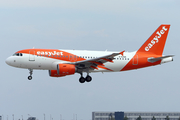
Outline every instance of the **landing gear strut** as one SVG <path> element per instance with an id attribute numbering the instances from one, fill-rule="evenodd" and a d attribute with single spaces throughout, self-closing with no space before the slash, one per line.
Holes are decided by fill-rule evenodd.
<path id="1" fill-rule="evenodd" d="M 81 77 L 79 79 L 80 84 L 81 83 L 88 82 L 92 81 L 92 77 L 88 75 L 90 74 L 88 72 L 86 78 L 84 78 L 82 73 L 80 73 Z"/>
<path id="2" fill-rule="evenodd" d="M 31 80 L 32 79 L 33 69 L 28 69 L 30 74 L 30 76 L 28 76 L 28 80 Z"/>
<path id="3" fill-rule="evenodd" d="M 79 82 L 82 83 L 86 82 L 85 81 L 85 78 L 84 78 L 82 73 L 80 73 L 81 77 L 79 78 Z"/>

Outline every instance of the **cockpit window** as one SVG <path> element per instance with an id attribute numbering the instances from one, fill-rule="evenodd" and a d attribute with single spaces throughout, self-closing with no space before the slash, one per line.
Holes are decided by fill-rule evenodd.
<path id="1" fill-rule="evenodd" d="M 13 54 L 13 56 L 23 56 L 23 54 L 21 53 L 17 53 Z"/>

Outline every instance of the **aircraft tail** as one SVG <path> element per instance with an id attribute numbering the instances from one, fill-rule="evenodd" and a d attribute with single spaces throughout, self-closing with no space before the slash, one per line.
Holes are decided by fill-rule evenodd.
<path id="1" fill-rule="evenodd" d="M 151 53 L 158 55 L 162 55 L 166 41 L 167 37 L 170 27 L 170 25 L 164 24 L 160 25 L 159 27 L 149 38 L 141 47 L 138 51 L 138 52 L 142 52 Z"/>

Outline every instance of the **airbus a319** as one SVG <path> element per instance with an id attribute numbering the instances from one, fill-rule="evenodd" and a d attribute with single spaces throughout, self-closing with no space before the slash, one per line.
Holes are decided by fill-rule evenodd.
<path id="1" fill-rule="evenodd" d="M 131 52 L 127 52 L 123 51 L 119 52 L 99 51 L 76 50 L 49 49 L 27 49 L 18 51 L 11 56 L 6 59 L 7 64 L 14 67 L 28 69 L 30 74 L 27 79 L 32 80 L 32 74 L 34 69 L 45 70 L 49 70 L 49 76 L 54 77 L 63 77 L 68 75 L 72 75 L 76 73 L 80 74 L 79 82 L 82 83 L 86 82 L 90 82 L 93 78 L 88 74 L 95 72 L 118 72 L 136 69 L 152 66 L 168 62 L 173 61 L 173 55 L 162 55 L 170 27 L 170 25 L 162 24 L 158 28 L 148 39 L 137 51 Z M 88 73 L 84 78 L 83 73 Z"/>

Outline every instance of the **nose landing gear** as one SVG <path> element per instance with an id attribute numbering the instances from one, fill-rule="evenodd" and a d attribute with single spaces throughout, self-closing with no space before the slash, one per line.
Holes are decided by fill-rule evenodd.
<path id="1" fill-rule="evenodd" d="M 33 69 L 28 69 L 30 74 L 30 76 L 28 76 L 28 80 L 31 80 L 32 79 Z"/>
<path id="2" fill-rule="evenodd" d="M 28 76 L 28 80 L 31 80 L 32 78 L 32 76 Z"/>

